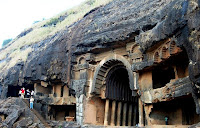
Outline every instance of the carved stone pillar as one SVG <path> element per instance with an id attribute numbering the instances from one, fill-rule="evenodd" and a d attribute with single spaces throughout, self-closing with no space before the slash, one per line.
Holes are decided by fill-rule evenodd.
<path id="1" fill-rule="evenodd" d="M 128 126 L 131 126 L 132 116 L 132 104 L 130 104 L 129 106 L 129 110 L 128 113 L 129 111 L 128 116 Z"/>
<path id="2" fill-rule="evenodd" d="M 143 113 L 144 109 L 143 111 L 143 104 L 141 100 L 141 99 L 138 100 L 139 110 L 139 126 L 142 126 L 140 127 L 144 126 L 144 122 Z"/>
<path id="3" fill-rule="evenodd" d="M 104 123 L 105 126 L 108 125 L 109 111 L 109 101 L 110 100 L 106 99 L 105 110 Z"/>
<path id="4" fill-rule="evenodd" d="M 122 126 L 126 126 L 126 121 L 127 117 L 126 119 L 127 109 L 127 103 L 124 103 L 123 108 L 123 117 Z"/>
<path id="5" fill-rule="evenodd" d="M 133 126 L 137 125 L 136 124 L 137 114 L 137 104 L 138 103 L 134 104 L 133 109 Z"/>
<path id="6" fill-rule="evenodd" d="M 122 106 L 122 102 L 118 102 L 117 116 L 117 126 L 120 126 L 121 118 L 121 112 Z"/>
<path id="7" fill-rule="evenodd" d="M 116 101 L 114 101 L 112 102 L 112 106 L 111 119 L 111 126 L 115 126 L 115 122 L 116 108 Z"/>

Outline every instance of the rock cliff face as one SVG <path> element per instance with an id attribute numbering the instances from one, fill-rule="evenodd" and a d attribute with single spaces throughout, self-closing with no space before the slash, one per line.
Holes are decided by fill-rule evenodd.
<path id="1" fill-rule="evenodd" d="M 126 42 L 133 40 L 141 47 L 141 51 L 145 53 L 147 49 L 157 44 L 158 42 L 168 38 L 173 38 L 178 41 L 178 46 L 186 49 L 190 61 L 189 68 L 189 75 L 191 80 L 199 87 L 200 83 L 200 63 L 199 59 L 200 53 L 199 49 L 200 39 L 200 0 L 117 0 L 119 1 L 114 1 L 104 6 L 94 9 L 77 22 L 68 27 L 63 31 L 61 31 L 53 36 L 34 44 L 27 46 L 34 49 L 28 56 L 27 61 L 21 61 L 12 67 L 0 70 L 0 85 L 4 87 L 7 86 L 14 86 L 18 85 L 29 84 L 33 81 L 41 80 L 44 81 L 51 82 L 59 80 L 65 84 L 70 84 L 70 79 L 71 77 L 70 72 L 73 62 L 74 55 L 85 53 L 96 53 L 110 49 L 111 47 L 116 47 L 125 46 Z M 139 67 L 145 67 L 145 63 L 141 63 Z M 4 61 L 9 61 L 9 57 L 7 60 L 0 60 L 0 64 Z M 6 49 L 6 48 L 1 50 L 2 54 Z M 133 66 L 133 70 L 137 67 Z"/>

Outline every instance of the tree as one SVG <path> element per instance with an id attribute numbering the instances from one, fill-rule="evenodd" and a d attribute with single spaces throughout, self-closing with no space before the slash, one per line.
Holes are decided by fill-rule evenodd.
<path id="1" fill-rule="evenodd" d="M 6 46 L 8 43 L 12 41 L 12 38 L 8 39 L 7 39 L 3 41 L 2 47 Z"/>

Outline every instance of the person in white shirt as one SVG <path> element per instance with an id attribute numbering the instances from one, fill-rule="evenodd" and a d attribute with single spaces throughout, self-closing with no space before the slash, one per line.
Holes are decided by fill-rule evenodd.
<path id="1" fill-rule="evenodd" d="M 27 98 L 30 98 L 30 92 L 28 88 L 26 91 Z"/>
<path id="2" fill-rule="evenodd" d="M 31 91 L 31 95 L 33 98 L 34 94 L 34 90 Z"/>
<path id="3" fill-rule="evenodd" d="M 21 97 L 21 90 L 19 90 L 19 94 L 18 92 L 19 97 Z"/>
<path id="4" fill-rule="evenodd" d="M 30 109 L 33 109 L 33 105 L 34 99 L 31 95 L 30 102 Z"/>

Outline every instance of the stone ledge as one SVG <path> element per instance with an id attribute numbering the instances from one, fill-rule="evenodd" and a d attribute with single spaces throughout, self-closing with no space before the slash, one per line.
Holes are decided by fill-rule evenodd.
<path id="1" fill-rule="evenodd" d="M 141 98 L 144 103 L 155 103 L 164 101 L 168 101 L 172 100 L 177 97 L 182 97 L 180 96 L 188 95 L 192 93 L 192 83 L 189 79 L 189 77 L 184 77 L 186 78 L 182 78 L 175 81 L 172 81 L 165 86 L 161 88 L 149 90 L 150 91 L 146 91 L 142 93 Z"/>

